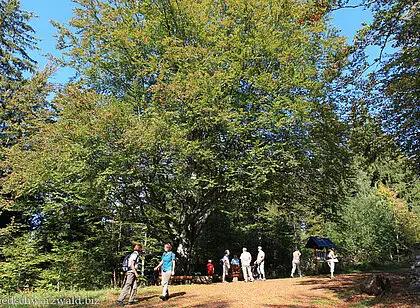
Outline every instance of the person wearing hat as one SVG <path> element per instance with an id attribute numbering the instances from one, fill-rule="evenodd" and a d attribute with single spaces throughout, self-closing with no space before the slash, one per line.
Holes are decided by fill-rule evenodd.
<path id="1" fill-rule="evenodd" d="M 207 273 L 209 276 L 213 276 L 214 274 L 214 266 L 212 262 L 212 260 L 208 260 L 208 263 L 206 267 L 207 267 Z"/>
<path id="2" fill-rule="evenodd" d="M 251 270 L 251 264 L 252 258 L 251 254 L 247 251 L 247 248 L 243 248 L 243 251 L 240 257 L 242 268 L 244 279 L 245 282 L 248 282 L 248 278 L 250 281 L 254 281 L 254 279 Z"/>
<path id="3" fill-rule="evenodd" d="M 258 252 L 257 259 L 254 263 L 257 265 L 258 279 L 261 280 L 266 280 L 265 275 L 264 265 L 265 261 L 265 254 L 261 246 L 258 246 Z"/>

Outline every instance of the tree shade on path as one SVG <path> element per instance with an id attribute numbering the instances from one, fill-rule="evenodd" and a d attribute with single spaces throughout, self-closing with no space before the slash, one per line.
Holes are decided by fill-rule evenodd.
<path id="1" fill-rule="evenodd" d="M 139 289 L 139 303 L 130 307 L 339 307 L 352 307 L 363 304 L 374 307 L 380 307 L 384 305 L 388 307 L 412 307 L 420 297 L 408 295 L 405 291 L 408 280 L 405 272 L 384 274 L 391 279 L 393 289 L 390 294 L 377 298 L 363 294 L 357 289 L 361 280 L 370 274 L 360 274 L 338 275 L 334 281 L 325 277 L 319 276 L 300 278 L 275 279 L 262 282 L 246 283 L 241 282 L 224 284 L 171 286 L 173 298 L 166 302 L 161 302 L 158 297 L 159 287 L 153 288 Z M 111 304 L 114 294 L 110 293 L 107 298 Z"/>

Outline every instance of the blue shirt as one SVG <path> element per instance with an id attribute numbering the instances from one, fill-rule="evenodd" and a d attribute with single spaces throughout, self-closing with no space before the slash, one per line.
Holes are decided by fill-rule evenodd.
<path id="1" fill-rule="evenodd" d="M 234 265 L 239 265 L 240 264 L 239 259 L 234 259 L 236 258 L 232 259 L 231 264 Z"/>
<path id="2" fill-rule="evenodd" d="M 172 261 L 176 260 L 175 259 L 175 255 L 174 253 L 170 251 L 171 252 L 164 252 L 162 256 L 163 265 L 162 266 L 162 271 L 172 271 Z"/>

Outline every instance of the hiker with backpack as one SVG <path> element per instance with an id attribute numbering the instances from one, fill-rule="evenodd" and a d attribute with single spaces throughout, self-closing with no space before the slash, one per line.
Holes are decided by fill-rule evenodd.
<path id="1" fill-rule="evenodd" d="M 162 296 L 158 297 L 164 301 L 166 301 L 169 299 L 169 295 L 168 286 L 171 275 L 174 275 L 175 271 L 175 254 L 171 251 L 172 247 L 172 245 L 168 243 L 167 242 L 164 246 L 164 252 L 162 256 L 162 259 L 159 265 L 154 268 L 155 271 L 161 269 L 162 279 Z"/>
<path id="2" fill-rule="evenodd" d="M 123 261 L 123 270 L 125 273 L 125 282 L 121 293 L 117 301 L 116 300 L 116 304 L 120 306 L 124 306 L 123 302 L 127 294 L 130 293 L 130 296 L 128 301 L 128 305 L 134 304 L 134 298 L 136 294 L 137 286 L 137 278 L 140 276 L 137 271 L 138 266 L 140 258 L 142 251 L 142 245 L 137 243 L 134 247 L 133 252 L 125 257 Z"/>

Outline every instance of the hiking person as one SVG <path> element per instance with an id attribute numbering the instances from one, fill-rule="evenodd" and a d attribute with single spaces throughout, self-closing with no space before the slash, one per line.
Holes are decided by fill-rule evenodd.
<path id="1" fill-rule="evenodd" d="M 333 279 L 334 277 L 335 263 L 339 261 L 338 260 L 335 255 L 333 250 L 330 248 L 328 248 L 325 258 L 325 259 L 327 263 L 330 268 L 330 279 Z"/>
<path id="2" fill-rule="evenodd" d="M 302 277 L 300 266 L 300 260 L 301 254 L 299 250 L 297 248 L 293 253 L 292 265 L 291 278 L 294 278 L 294 274 L 297 268 L 299 276 L 300 277 Z"/>
<path id="3" fill-rule="evenodd" d="M 212 264 L 212 260 L 208 260 L 207 267 L 206 265 L 207 269 L 207 274 L 210 276 L 214 275 L 214 265 Z"/>
<path id="4" fill-rule="evenodd" d="M 255 262 L 256 266 L 257 264 L 258 280 L 266 280 L 265 275 L 264 265 L 265 261 L 265 254 L 261 246 L 258 246 L 258 252 L 257 259 Z"/>
<path id="5" fill-rule="evenodd" d="M 123 269 L 125 272 L 125 282 L 121 293 L 116 303 L 116 304 L 120 306 L 124 306 L 123 302 L 127 294 L 130 293 L 130 296 L 128 301 L 128 305 L 132 305 L 134 302 L 134 298 L 136 294 L 137 286 L 137 278 L 140 276 L 137 271 L 138 265 L 142 251 L 142 244 L 135 244 L 134 248 L 132 253 L 124 258 L 123 265 Z"/>
<path id="6" fill-rule="evenodd" d="M 221 258 L 223 270 L 222 277 L 222 282 L 224 283 L 228 282 L 226 280 L 226 275 L 227 277 L 230 267 L 229 254 L 230 254 L 229 250 L 226 250 L 224 255 L 222 259 Z"/>
<path id="7" fill-rule="evenodd" d="M 248 282 L 248 278 L 250 281 L 254 281 L 253 275 L 251 271 L 251 264 L 252 258 L 251 254 L 247 251 L 247 248 L 243 248 L 243 251 L 240 257 L 242 268 L 244 279 L 245 282 Z"/>
<path id="8" fill-rule="evenodd" d="M 171 275 L 174 275 L 175 271 L 175 254 L 171 251 L 172 247 L 172 245 L 168 243 L 167 242 L 164 246 L 164 250 L 161 261 L 158 266 L 157 266 L 153 269 L 156 271 L 160 269 L 161 269 L 162 283 L 162 294 L 159 298 L 163 300 L 163 301 L 167 301 L 169 299 L 169 295 L 168 286 Z"/>

